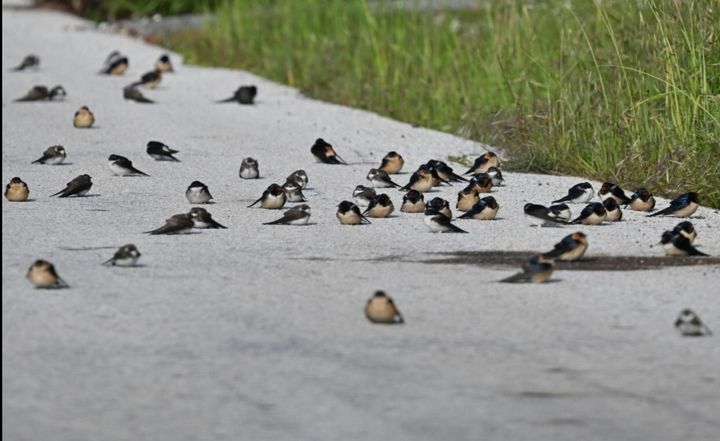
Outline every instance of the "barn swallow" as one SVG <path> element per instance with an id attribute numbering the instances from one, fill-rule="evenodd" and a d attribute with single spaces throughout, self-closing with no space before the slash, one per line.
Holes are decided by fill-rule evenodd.
<path id="1" fill-rule="evenodd" d="M 57 145 L 47 148 L 43 153 L 42 157 L 32 162 L 34 164 L 36 163 L 50 165 L 57 165 L 62 163 L 66 158 L 66 152 L 63 146 Z"/>
<path id="2" fill-rule="evenodd" d="M 36 85 L 28 91 L 26 95 L 14 100 L 16 102 L 24 102 L 41 101 L 47 99 L 49 95 L 48 87 L 40 85 Z"/>
<path id="3" fill-rule="evenodd" d="M 169 234 L 181 234 L 190 233 L 194 225 L 194 223 L 189 214 L 183 213 L 174 215 L 167 219 L 164 225 L 154 230 L 148 231 L 143 233 L 154 235 Z"/>
<path id="4" fill-rule="evenodd" d="M 292 208 L 286 211 L 281 218 L 271 222 L 265 223 L 263 225 L 303 225 L 307 224 L 309 220 L 311 215 L 311 211 L 310 206 L 306 204 L 303 204 Z"/>
<path id="5" fill-rule="evenodd" d="M 696 211 L 699 206 L 698 193 L 694 192 L 690 192 L 682 195 L 671 201 L 668 207 L 655 213 L 648 215 L 648 217 L 652 217 L 662 215 L 681 217 L 689 217 Z"/>
<path id="6" fill-rule="evenodd" d="M 199 181 L 193 181 L 186 190 L 186 196 L 188 200 L 191 204 L 205 204 L 209 203 L 213 198 L 207 186 L 203 183 Z"/>
<path id="7" fill-rule="evenodd" d="M 157 161 L 170 161 L 181 162 L 172 155 L 179 152 L 179 151 L 172 149 L 163 143 L 158 141 L 149 141 L 147 145 L 146 152 L 150 156 Z"/>
<path id="8" fill-rule="evenodd" d="M 472 188 L 479 193 L 489 193 L 493 186 L 492 182 L 492 178 L 486 173 L 480 173 L 473 175 L 468 186 Z"/>
<path id="9" fill-rule="evenodd" d="M 662 234 L 660 243 L 662 244 L 667 256 L 708 256 L 708 255 L 698 250 L 693 246 L 691 240 L 682 234 L 675 234 L 671 231 L 666 231 Z"/>
<path id="10" fill-rule="evenodd" d="M 308 176 L 304 170 L 297 170 L 290 175 L 286 178 L 286 182 L 291 181 L 297 183 L 303 189 L 305 189 L 308 183 Z"/>
<path id="11" fill-rule="evenodd" d="M 405 322 L 401 314 L 391 298 L 382 291 L 377 291 L 367 302 L 364 309 L 365 314 L 368 320 L 373 323 L 386 324 L 401 324 Z"/>
<path id="12" fill-rule="evenodd" d="M 362 214 L 368 217 L 377 218 L 385 218 L 389 216 L 394 210 L 394 206 L 391 200 L 388 195 L 383 193 L 383 194 L 378 195 L 371 200 L 367 208 Z"/>
<path id="13" fill-rule="evenodd" d="M 461 219 L 494 220 L 499 209 L 499 205 L 493 196 L 488 196 L 481 199 L 468 211 L 459 217 Z"/>
<path id="14" fill-rule="evenodd" d="M 239 171 L 239 177 L 243 179 L 255 179 L 259 178 L 259 165 L 257 160 L 251 157 L 247 157 L 242 160 Z"/>
<path id="15" fill-rule="evenodd" d="M 481 200 L 478 193 L 470 184 L 457 194 L 456 209 L 463 212 L 468 212 Z"/>
<path id="16" fill-rule="evenodd" d="M 459 175 L 455 174 L 452 168 L 448 166 L 445 162 L 437 160 L 430 160 L 425 164 L 435 170 L 436 173 L 442 181 L 453 182 L 468 182 L 468 180 Z"/>
<path id="17" fill-rule="evenodd" d="M 156 70 L 148 72 L 142 75 L 139 81 L 132 83 L 127 87 L 131 87 L 143 86 L 147 88 L 152 89 L 156 88 L 160 83 L 162 79 L 162 72 L 156 69 Z"/>
<path id="18" fill-rule="evenodd" d="M 401 190 L 414 190 L 418 191 L 422 193 L 430 191 L 433 187 L 434 183 L 433 179 L 433 175 L 427 166 L 423 165 L 417 171 L 412 174 L 408 184 L 401 188 Z"/>
<path id="19" fill-rule="evenodd" d="M 14 71 L 22 71 L 28 68 L 35 68 L 35 69 L 39 67 L 40 61 L 39 57 L 31 54 L 26 56 L 18 66 L 11 69 Z"/>
<path id="20" fill-rule="evenodd" d="M 44 260 L 36 260 L 28 270 L 26 276 L 27 279 L 38 288 L 49 289 L 69 288 L 69 286 L 57 273 L 54 267 L 54 265 Z"/>
<path id="21" fill-rule="evenodd" d="M 247 207 L 250 208 L 260 202 L 260 207 L 267 209 L 281 209 L 285 205 L 287 198 L 283 187 L 277 184 L 271 184 L 263 193 L 261 197 L 250 205 Z"/>
<path id="22" fill-rule="evenodd" d="M 140 103 L 147 104 L 151 104 L 156 102 L 149 99 L 144 96 L 140 90 L 135 87 L 128 86 L 123 88 L 123 95 L 124 99 L 134 101 Z"/>
<path id="23" fill-rule="evenodd" d="M 571 213 L 570 209 L 567 204 L 562 203 L 562 204 L 553 205 L 548 208 L 550 213 L 554 215 L 556 219 L 567 222 L 571 220 Z"/>
<path id="24" fill-rule="evenodd" d="M 615 199 L 618 204 L 624 205 L 629 203 L 630 199 L 618 185 L 608 182 L 604 182 L 598 192 L 598 196 L 602 202 L 606 200 L 606 199 L 611 197 Z"/>
<path id="25" fill-rule="evenodd" d="M 424 224 L 434 233 L 468 233 L 453 224 L 452 225 L 450 218 L 443 214 L 434 208 L 428 205 L 424 213 Z"/>
<path id="26" fill-rule="evenodd" d="M 586 235 L 581 232 L 575 232 L 566 236 L 558 243 L 554 245 L 554 249 L 546 253 L 542 254 L 542 256 L 548 259 L 555 259 L 565 261 L 573 261 L 582 258 L 588 247 L 588 243 Z"/>
<path id="27" fill-rule="evenodd" d="M 392 152 L 387 153 L 383 159 L 379 168 L 377 169 L 384 171 L 388 174 L 398 174 L 404 166 L 404 160 L 402 156 L 394 151 L 390 151 Z"/>
<path id="28" fill-rule="evenodd" d="M 114 256 L 110 259 L 104 262 L 102 265 L 117 266 L 128 267 L 135 266 L 141 254 L 137 248 L 134 244 L 129 244 L 121 247 L 115 252 Z"/>
<path id="29" fill-rule="evenodd" d="M 713 334 L 711 330 L 701 321 L 698 315 L 689 309 L 683 309 L 674 324 L 682 336 L 691 337 L 709 336 Z"/>
<path id="30" fill-rule="evenodd" d="M 381 170 L 372 168 L 369 172 L 367 176 L 367 180 L 369 180 L 375 188 L 383 188 L 392 187 L 401 188 L 400 185 L 392 181 L 387 173 Z"/>
<path id="31" fill-rule="evenodd" d="M 425 207 L 426 209 L 429 207 L 448 217 L 448 219 L 452 219 L 452 212 L 448 201 L 440 197 L 436 197 L 426 203 Z"/>
<path id="32" fill-rule="evenodd" d="M 29 190 L 27 185 L 21 178 L 17 177 L 13 177 L 10 182 L 6 185 L 6 189 L 4 195 L 9 202 L 22 202 L 27 200 L 29 195 Z"/>
<path id="33" fill-rule="evenodd" d="M 537 218 L 545 221 L 544 225 L 547 225 L 549 223 L 555 223 L 564 224 L 568 222 L 560 218 L 548 208 L 542 205 L 531 203 L 527 203 L 524 207 L 524 213 L 529 216 Z"/>
<path id="34" fill-rule="evenodd" d="M 293 182 L 286 182 L 282 185 L 286 195 L 286 201 L 293 203 L 302 202 L 306 202 L 301 187 L 297 183 Z"/>
<path id="35" fill-rule="evenodd" d="M 648 190 L 644 188 L 638 188 L 632 195 L 628 204 L 630 208 L 635 211 L 651 211 L 655 206 L 655 200 Z"/>
<path id="36" fill-rule="evenodd" d="M 622 219 L 622 212 L 619 205 L 614 198 L 608 198 L 603 201 L 603 204 L 606 210 L 606 221 L 612 222 L 621 221 Z"/>
<path id="37" fill-rule="evenodd" d="M 340 164 L 347 165 L 347 163 L 335 153 L 333 146 L 321 138 L 318 138 L 315 142 L 311 149 L 311 153 L 316 157 L 318 161 L 327 164 Z"/>
<path id="38" fill-rule="evenodd" d="M 84 196 L 87 194 L 92 186 L 91 178 L 88 174 L 84 174 L 75 178 L 67 183 L 66 187 L 62 190 L 50 196 L 57 196 L 63 198 L 73 196 L 77 197 Z"/>
<path id="39" fill-rule="evenodd" d="M 474 174 L 481 173 L 485 173 L 492 167 L 500 167 L 499 161 L 496 154 L 489 151 L 479 157 L 475 160 L 473 165 L 464 175 Z"/>
<path id="40" fill-rule="evenodd" d="M 74 127 L 79 128 L 91 128 L 95 121 L 95 118 L 93 114 L 87 106 L 82 106 L 79 110 L 74 113 L 73 123 Z"/>
<path id="41" fill-rule="evenodd" d="M 553 204 L 558 203 L 566 202 L 573 203 L 587 203 L 591 200 L 595 193 L 592 185 L 588 182 L 583 182 L 573 186 L 568 190 L 568 194 L 564 197 L 554 201 L 553 200 Z"/>
<path id="42" fill-rule="evenodd" d="M 697 233 L 693 225 L 690 221 L 683 221 L 676 225 L 672 231 L 673 235 L 680 234 L 688 238 L 692 244 L 697 237 Z"/>
<path id="43" fill-rule="evenodd" d="M 67 95 L 67 93 L 65 89 L 61 86 L 59 85 L 55 85 L 48 93 L 48 99 L 51 101 L 60 101 L 64 100 Z"/>
<path id="44" fill-rule="evenodd" d="M 174 70 L 170 58 L 167 54 L 163 54 L 158 59 L 155 64 L 155 69 L 164 73 L 170 73 L 174 72 Z"/>
<path id="45" fill-rule="evenodd" d="M 359 206 L 365 207 L 369 205 L 371 199 L 377 195 L 375 189 L 361 185 L 358 185 L 353 192 L 353 196 L 355 203 Z"/>
<path id="46" fill-rule="evenodd" d="M 487 174 L 491 177 L 493 185 L 494 186 L 502 186 L 504 181 L 501 170 L 497 167 L 490 167 L 487 172 Z"/>
<path id="47" fill-rule="evenodd" d="M 354 203 L 347 201 L 343 201 L 338 205 L 338 209 L 336 216 L 341 224 L 348 225 L 352 225 L 369 224 L 371 223 L 368 219 L 363 216 L 358 207 Z"/>
<path id="48" fill-rule="evenodd" d="M 121 155 L 111 154 L 108 158 L 108 165 L 113 174 L 117 176 L 134 176 L 138 175 L 149 176 L 149 175 L 135 168 L 132 163 L 129 159 Z"/>
<path id="49" fill-rule="evenodd" d="M 194 228 L 203 229 L 225 229 L 227 228 L 213 219 L 211 214 L 204 208 L 200 207 L 192 207 L 188 214 L 194 225 Z"/>
<path id="50" fill-rule="evenodd" d="M 104 65 L 100 72 L 101 74 L 112 75 L 120 75 L 124 74 L 127 70 L 129 66 L 129 61 L 127 57 L 121 55 L 119 51 L 114 51 L 109 54 L 104 63 Z"/>
<path id="51" fill-rule="evenodd" d="M 576 224 L 581 223 L 585 225 L 597 225 L 601 223 L 606 220 L 607 215 L 607 211 L 603 203 L 595 202 L 596 203 L 591 203 L 584 207 L 580 214 L 577 218 L 570 222 L 570 224 Z"/>
<path id="52" fill-rule="evenodd" d="M 424 198 L 423 194 L 415 190 L 409 190 L 403 197 L 403 202 L 400 209 L 401 212 L 412 213 L 420 213 L 424 212 L 425 208 Z"/>
<path id="53" fill-rule="evenodd" d="M 550 278 L 554 270 L 554 264 L 553 260 L 547 258 L 542 255 L 535 255 L 528 262 L 523 265 L 523 271 L 500 281 L 504 283 L 544 283 Z"/>
<path id="54" fill-rule="evenodd" d="M 250 105 L 254 104 L 254 100 L 257 94 L 257 86 L 241 86 L 236 90 L 230 98 L 225 99 L 217 101 L 218 103 L 237 102 L 240 104 Z"/>

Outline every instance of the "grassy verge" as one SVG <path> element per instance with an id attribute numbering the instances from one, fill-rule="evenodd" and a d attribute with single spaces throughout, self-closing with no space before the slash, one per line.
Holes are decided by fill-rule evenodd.
<path id="1" fill-rule="evenodd" d="M 227 0 L 217 8 L 218 22 L 204 33 L 171 35 L 163 43 L 183 53 L 191 63 L 243 68 L 296 87 L 313 97 L 367 109 L 402 120 L 447 131 L 502 147 L 512 157 L 509 166 L 516 170 L 578 175 L 619 182 L 628 189 L 643 186 L 667 196 L 691 190 L 700 191 L 704 202 L 720 207 L 720 13 L 716 0 L 681 1 L 661 0 L 610 0 L 591 2 L 501 0 L 481 3 L 477 9 L 461 11 L 425 11 L 389 9 L 366 1 L 325 0 L 260 2 L 249 0 Z"/>

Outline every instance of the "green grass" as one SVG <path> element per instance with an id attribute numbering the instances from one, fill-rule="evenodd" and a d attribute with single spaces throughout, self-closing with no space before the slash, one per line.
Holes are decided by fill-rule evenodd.
<path id="1" fill-rule="evenodd" d="M 515 170 L 576 175 L 617 182 L 631 190 L 641 185 L 667 196 L 693 190 L 701 193 L 703 202 L 720 207 L 720 13 L 717 0 L 681 1 L 670 0 L 538 1 L 501 0 L 481 3 L 478 9 L 459 11 L 397 10 L 362 1 L 324 0 L 259 2 L 248 0 L 228 0 L 217 9 L 218 21 L 203 33 L 179 34 L 167 38 L 163 43 L 183 53 L 190 63 L 243 68 L 301 89 L 308 96 L 371 110 L 394 118 L 454 133 L 502 147 L 512 158 L 507 166 Z"/>

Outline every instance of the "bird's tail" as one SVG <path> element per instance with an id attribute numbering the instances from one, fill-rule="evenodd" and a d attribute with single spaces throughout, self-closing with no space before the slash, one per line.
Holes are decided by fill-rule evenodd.
<path id="1" fill-rule="evenodd" d="M 236 101 L 236 99 L 234 96 L 226 99 L 216 101 L 216 103 L 226 103 Z"/>
<path id="2" fill-rule="evenodd" d="M 522 272 L 516 274 L 501 280 L 499 281 L 502 283 L 519 283 L 527 281 L 527 277 L 526 273 Z"/>
<path id="3" fill-rule="evenodd" d="M 250 205 L 246 207 L 249 208 L 250 208 L 257 204 L 258 202 L 262 201 L 262 200 L 264 196 L 262 197 L 261 197 Z"/>

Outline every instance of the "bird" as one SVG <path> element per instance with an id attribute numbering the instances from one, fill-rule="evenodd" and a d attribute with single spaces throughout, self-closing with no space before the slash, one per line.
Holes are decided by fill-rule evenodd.
<path id="1" fill-rule="evenodd" d="M 253 85 L 251 86 L 241 86 L 232 94 L 234 95 L 229 98 L 217 101 L 218 103 L 237 102 L 240 104 L 250 105 L 254 104 L 254 100 L 257 94 L 257 87 Z"/>
<path id="2" fill-rule="evenodd" d="M 27 185 L 21 178 L 17 177 L 13 177 L 7 185 L 5 190 L 4 195 L 9 202 L 22 202 L 27 200 L 29 196 L 29 189 Z"/>
<path id="3" fill-rule="evenodd" d="M 464 173 L 464 175 L 483 173 L 487 172 L 491 167 L 501 167 L 497 156 L 494 152 L 488 151 L 479 157 L 475 159 L 473 166 Z"/>
<path id="4" fill-rule="evenodd" d="M 363 213 L 364 216 L 375 218 L 385 218 L 389 216 L 394 210 L 394 206 L 389 196 L 383 193 L 371 199 L 367 208 Z"/>
<path id="5" fill-rule="evenodd" d="M 468 186 L 459 192 L 457 196 L 456 209 L 463 212 L 469 212 L 480 200 L 479 193 L 469 184 Z"/>
<path id="6" fill-rule="evenodd" d="M 322 138 L 318 138 L 315 142 L 311 148 L 311 153 L 316 157 L 319 162 L 327 164 L 339 164 L 348 165 L 345 161 L 336 154 L 332 145 L 328 143 Z"/>
<path id="7" fill-rule="evenodd" d="M 158 141 L 150 141 L 147 143 L 146 152 L 147 154 L 157 161 L 168 161 L 181 162 L 172 155 L 179 152 L 178 150 L 174 150 L 163 143 Z"/>
<path id="8" fill-rule="evenodd" d="M 405 322 L 400 312 L 394 303 L 391 297 L 387 296 L 385 292 L 381 291 L 376 291 L 372 297 L 367 302 L 364 309 L 365 315 L 370 322 L 380 324 L 401 324 Z"/>
<path id="9" fill-rule="evenodd" d="M 359 206 L 365 207 L 369 205 L 371 199 L 377 195 L 375 189 L 361 185 L 358 185 L 353 192 L 353 198 L 356 204 Z"/>
<path id="10" fill-rule="evenodd" d="M 588 203 L 594 196 L 595 192 L 592 186 L 589 182 L 582 182 L 571 187 L 568 191 L 568 193 L 565 197 L 552 201 L 553 204 L 558 203 L 566 202 L 573 203 Z"/>
<path id="11" fill-rule="evenodd" d="M 267 209 L 281 209 L 285 205 L 287 198 L 283 187 L 277 184 L 271 184 L 263 193 L 261 197 L 250 205 L 247 207 L 250 208 L 260 202 L 260 207 Z"/>
<path id="12" fill-rule="evenodd" d="M 493 186 L 492 182 L 492 178 L 486 173 L 479 173 L 474 175 L 470 180 L 468 186 L 472 188 L 479 193 L 490 193 Z"/>
<path id="13" fill-rule="evenodd" d="M 424 214 L 424 224 L 434 233 L 468 233 L 453 224 L 452 225 L 450 218 L 440 212 L 431 206 L 427 205 Z"/>
<path id="14" fill-rule="evenodd" d="M 452 168 L 448 166 L 445 162 L 437 160 L 430 160 L 425 164 L 435 170 L 436 174 L 441 180 L 449 182 L 468 182 L 468 180 L 459 175 L 455 174 Z"/>
<path id="15" fill-rule="evenodd" d="M 581 214 L 577 218 L 570 222 L 570 224 L 576 224 L 581 223 L 585 225 L 597 225 L 601 223 L 606 220 L 607 215 L 607 211 L 602 203 L 596 202 L 588 204 L 582 211 Z"/>
<path id="16" fill-rule="evenodd" d="M 137 248 L 134 244 L 128 244 L 119 248 L 114 254 L 112 258 L 104 262 L 102 265 L 111 266 L 117 266 L 128 267 L 135 266 L 141 254 Z"/>
<path id="17" fill-rule="evenodd" d="M 369 224 L 371 223 L 367 218 L 363 216 L 358 206 L 353 203 L 349 201 L 342 201 L 338 206 L 338 211 L 336 212 L 336 216 L 342 225 L 352 225 Z"/>
<path id="18" fill-rule="evenodd" d="M 697 237 L 697 233 L 693 225 L 690 221 L 683 221 L 676 225 L 672 231 L 673 235 L 677 234 L 681 234 L 689 239 L 692 244 Z"/>
<path id="19" fill-rule="evenodd" d="M 387 173 L 381 170 L 373 168 L 369 172 L 367 176 L 367 180 L 371 182 L 372 186 L 376 188 L 385 188 L 392 187 L 401 188 L 400 185 L 392 181 Z"/>
<path id="20" fill-rule="evenodd" d="M 542 205 L 532 203 L 528 203 L 524 205 L 523 210 L 526 215 L 540 219 L 546 221 L 541 225 L 548 225 L 552 223 L 562 224 L 566 224 L 568 219 L 565 219 L 563 215 L 562 219 L 559 214 L 557 214 L 549 209 L 549 208 Z M 558 212 L 562 214 L 562 211 Z"/>
<path id="21" fill-rule="evenodd" d="M 177 214 L 172 216 L 166 220 L 164 225 L 154 230 L 144 232 L 144 233 L 153 235 L 170 234 L 183 234 L 190 233 L 195 224 L 194 223 L 189 214 L 183 213 L 181 214 Z"/>
<path id="22" fill-rule="evenodd" d="M 147 88 L 152 89 L 156 88 L 160 83 L 162 79 L 162 72 L 156 68 L 155 70 L 146 73 L 141 76 L 140 80 L 129 85 L 128 87 L 132 87 L 143 86 Z"/>
<path id="23" fill-rule="evenodd" d="M 47 261 L 41 259 L 35 261 L 30 267 L 26 273 L 26 277 L 36 288 L 49 289 L 69 288 L 69 286 L 58 274 L 53 264 Z"/>
<path id="24" fill-rule="evenodd" d="M 639 188 L 631 195 L 630 200 L 628 204 L 631 210 L 638 211 L 651 211 L 655 206 L 656 201 L 652 195 L 647 189 L 643 188 Z"/>
<path id="25" fill-rule="evenodd" d="M 608 198 L 603 201 L 603 204 L 606 210 L 606 221 L 612 222 L 621 221 L 622 219 L 622 212 L 619 205 L 614 198 Z"/>
<path id="26" fill-rule="evenodd" d="M 259 167 L 258 162 L 255 158 L 247 157 L 242 160 L 239 171 L 239 177 L 243 179 L 255 179 L 259 178 Z"/>
<path id="27" fill-rule="evenodd" d="M 119 51 L 114 51 L 109 54 L 104 63 L 104 65 L 100 72 L 101 74 L 112 75 L 120 75 L 124 74 L 127 70 L 129 66 L 129 61 L 127 57 L 122 55 Z"/>
<path id="28" fill-rule="evenodd" d="M 40 85 L 36 85 L 27 92 L 27 94 L 22 97 L 18 98 L 13 101 L 18 102 L 24 102 L 41 101 L 49 98 L 49 91 L 47 87 Z"/>
<path id="29" fill-rule="evenodd" d="M 547 259 L 555 259 L 565 261 L 572 261 L 581 259 L 587 250 L 588 246 L 587 236 L 583 233 L 578 231 L 564 237 L 559 243 L 555 244 L 553 250 L 541 255 Z"/>
<path id="30" fill-rule="evenodd" d="M 310 206 L 306 204 L 302 204 L 286 211 L 281 218 L 271 222 L 265 223 L 263 225 L 304 225 L 308 223 L 311 215 L 311 210 Z"/>
<path id="31" fill-rule="evenodd" d="M 404 166 L 404 160 L 402 156 L 394 151 L 390 151 L 392 152 L 387 153 L 382 160 L 380 167 L 378 169 L 383 171 L 389 174 L 398 174 Z"/>
<path id="32" fill-rule="evenodd" d="M 186 190 L 186 196 L 188 200 L 191 204 L 205 204 L 209 203 L 213 198 L 207 186 L 203 183 L 199 181 L 193 181 Z"/>
<path id="33" fill-rule="evenodd" d="M 707 256 L 709 255 L 697 250 L 692 244 L 692 242 L 689 238 L 682 234 L 676 234 L 671 231 L 666 231 L 662 234 L 660 243 L 663 247 L 667 256 Z"/>
<path id="34" fill-rule="evenodd" d="M 567 222 L 571 220 L 571 213 L 570 209 L 567 204 L 561 203 L 563 204 L 552 205 L 547 209 L 554 215 L 556 219 Z"/>
<path id="35" fill-rule="evenodd" d="M 149 99 L 144 96 L 140 90 L 135 87 L 131 86 L 123 87 L 123 97 L 127 100 L 131 100 L 139 103 L 148 104 L 152 104 L 156 102 Z"/>
<path id="36" fill-rule="evenodd" d="M 288 182 L 286 181 L 283 185 L 283 189 L 285 192 L 287 202 L 295 203 L 300 202 L 307 202 L 302 192 L 301 187 L 297 183 L 293 182 Z"/>
<path id="37" fill-rule="evenodd" d="M 695 213 L 699 205 L 698 193 L 694 192 L 688 192 L 672 200 L 669 206 L 657 212 L 648 215 L 648 217 L 652 217 L 661 215 L 665 216 L 688 217 Z"/>
<path id="38" fill-rule="evenodd" d="M 422 193 L 430 191 L 433 187 L 434 182 L 432 173 L 426 165 L 422 165 L 417 171 L 412 174 L 410 178 L 409 183 L 399 189 L 405 191 L 410 190 L 414 190 L 418 191 Z"/>
<path id="39" fill-rule="evenodd" d="M 494 186 L 502 186 L 504 182 L 504 179 L 501 170 L 497 167 L 490 167 L 487 172 L 487 174 L 491 177 L 493 185 Z"/>
<path id="40" fill-rule="evenodd" d="M 441 214 L 445 215 L 448 219 L 452 219 L 452 212 L 448 201 L 440 197 L 436 197 L 426 203 L 425 208 L 430 207 L 437 211 Z"/>
<path id="41" fill-rule="evenodd" d="M 403 202 L 400 209 L 401 212 L 412 213 L 420 213 L 424 212 L 425 208 L 424 198 L 423 194 L 415 190 L 409 190 L 403 197 Z"/>
<path id="42" fill-rule="evenodd" d="M 73 120 L 73 124 L 75 128 L 91 128 L 95 121 L 94 115 L 87 106 L 82 106 L 79 110 L 75 112 Z"/>
<path id="43" fill-rule="evenodd" d="M 155 69 L 161 72 L 166 73 L 170 73 L 174 72 L 174 70 L 170 58 L 167 54 L 163 54 L 158 59 L 155 64 Z"/>
<path id="44" fill-rule="evenodd" d="M 92 186 L 91 176 L 84 174 L 75 178 L 67 183 L 66 187 L 62 190 L 50 196 L 57 196 L 63 198 L 73 196 L 78 197 L 85 196 L 89 191 Z"/>
<path id="45" fill-rule="evenodd" d="M 499 210 L 499 205 L 493 196 L 488 196 L 481 199 L 468 211 L 459 217 L 459 219 L 494 220 Z"/>
<path id="46" fill-rule="evenodd" d="M 14 71 L 22 71 L 26 69 L 31 68 L 38 69 L 40 62 L 40 58 L 36 55 L 29 54 L 25 57 L 18 66 L 11 69 Z"/>
<path id="47" fill-rule="evenodd" d="M 542 255 L 536 255 L 523 265 L 522 269 L 523 271 L 507 278 L 501 280 L 502 283 L 543 283 L 549 280 L 554 270 L 554 263 L 552 259 L 547 258 Z"/>
<path id="48" fill-rule="evenodd" d="M 630 202 L 630 199 L 618 185 L 608 182 L 604 182 L 598 192 L 598 196 L 602 202 L 603 201 L 611 197 L 615 199 L 618 204 L 624 205 Z"/>
<path id="49" fill-rule="evenodd" d="M 132 163 L 129 159 L 121 155 L 111 154 L 108 158 L 108 165 L 113 174 L 117 176 L 135 176 L 140 175 L 145 176 L 149 176 L 149 175 L 135 168 Z"/>
<path id="50" fill-rule="evenodd" d="M 307 174 L 304 170 L 297 170 L 291 174 L 286 178 L 286 182 L 291 181 L 297 183 L 303 189 L 305 189 L 309 181 Z"/>
<path id="51" fill-rule="evenodd" d="M 704 324 L 696 313 L 689 309 L 683 309 L 676 320 L 674 325 L 681 335 L 687 337 L 692 337 L 709 336 L 713 334 L 711 330 Z"/>
<path id="52" fill-rule="evenodd" d="M 55 85 L 48 93 L 48 100 L 53 101 L 62 101 L 67 96 L 67 92 L 66 91 L 62 86 L 58 85 Z"/>
<path id="53" fill-rule="evenodd" d="M 194 228 L 203 229 L 225 229 L 228 228 L 213 219 L 211 214 L 204 208 L 200 207 L 192 207 L 188 214 L 194 225 Z"/>

